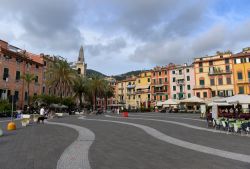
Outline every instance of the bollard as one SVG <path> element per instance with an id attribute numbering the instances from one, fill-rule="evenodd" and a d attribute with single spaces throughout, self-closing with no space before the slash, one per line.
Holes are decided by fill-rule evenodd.
<path id="1" fill-rule="evenodd" d="M 7 130 L 10 130 L 8 131 L 12 130 L 16 130 L 16 126 L 14 122 L 9 122 L 7 126 Z"/>
<path id="2" fill-rule="evenodd" d="M 128 112 L 123 112 L 123 117 L 128 117 Z"/>

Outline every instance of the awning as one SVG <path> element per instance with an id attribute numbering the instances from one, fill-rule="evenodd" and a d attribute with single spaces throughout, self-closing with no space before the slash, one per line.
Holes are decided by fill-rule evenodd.
<path id="1" fill-rule="evenodd" d="M 156 106 L 162 106 L 163 104 L 163 102 L 162 101 L 158 101 L 156 104 Z"/>
<path id="2" fill-rule="evenodd" d="M 212 102 L 206 105 L 211 106 L 216 105 L 221 106 L 231 106 L 233 105 L 225 102 Z"/>
<path id="3" fill-rule="evenodd" d="M 180 103 L 198 103 L 202 104 L 206 102 L 205 101 L 201 99 L 196 96 L 193 96 L 193 97 L 186 99 L 180 101 Z"/>
<path id="4" fill-rule="evenodd" d="M 250 104 L 250 95 L 240 94 L 230 97 L 228 97 L 217 100 L 215 101 L 218 102 L 226 102 L 232 104 L 238 104 L 236 103 L 243 104 Z"/>
<path id="5" fill-rule="evenodd" d="M 176 105 L 180 102 L 174 99 L 169 99 L 165 101 L 164 100 L 163 105 Z"/>

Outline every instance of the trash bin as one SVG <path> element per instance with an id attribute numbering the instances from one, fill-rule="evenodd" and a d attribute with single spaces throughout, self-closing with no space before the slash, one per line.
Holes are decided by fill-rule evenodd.
<path id="1" fill-rule="evenodd" d="M 123 112 L 123 117 L 128 117 L 128 112 Z"/>

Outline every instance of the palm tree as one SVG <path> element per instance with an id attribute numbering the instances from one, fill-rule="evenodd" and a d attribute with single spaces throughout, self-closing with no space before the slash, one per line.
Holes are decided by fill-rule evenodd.
<path id="1" fill-rule="evenodd" d="M 34 74 L 32 74 L 26 73 L 28 74 L 24 74 L 22 77 L 22 80 L 23 78 L 27 85 L 27 96 L 28 94 L 27 101 L 29 107 L 30 99 L 30 93 L 29 95 L 30 91 L 30 82 L 31 84 L 33 80 L 34 82 L 35 78 Z"/>
<path id="2" fill-rule="evenodd" d="M 104 81 L 101 77 L 97 76 L 93 76 L 90 81 L 88 85 L 88 89 L 90 93 L 92 96 L 91 95 L 93 102 L 92 100 L 93 106 L 93 110 L 96 110 L 96 106 L 97 98 L 98 97 L 102 96 L 104 89 Z"/>
<path id="3" fill-rule="evenodd" d="M 63 97 L 63 93 L 70 90 L 71 86 L 73 83 L 73 81 L 76 76 L 76 72 L 72 69 L 71 70 L 69 63 L 68 65 L 67 61 L 61 60 L 57 60 L 59 61 L 55 61 L 52 66 L 48 69 L 46 73 L 47 77 L 47 82 L 49 86 L 54 88 L 57 89 L 58 92 L 60 97 L 62 98 Z"/>
<path id="4" fill-rule="evenodd" d="M 82 77 L 83 76 L 78 76 L 78 77 L 74 79 L 72 88 L 75 94 L 75 98 L 76 96 L 79 100 L 80 104 L 79 103 L 80 107 L 82 107 L 83 103 L 83 100 L 82 99 L 85 94 L 86 94 L 87 90 L 87 79 Z"/>
<path id="5" fill-rule="evenodd" d="M 107 111 L 107 104 L 108 98 L 110 98 L 114 96 L 114 90 L 112 86 L 106 81 L 105 81 L 104 85 L 103 88 L 104 86 L 103 95 L 105 99 L 105 108 Z"/>

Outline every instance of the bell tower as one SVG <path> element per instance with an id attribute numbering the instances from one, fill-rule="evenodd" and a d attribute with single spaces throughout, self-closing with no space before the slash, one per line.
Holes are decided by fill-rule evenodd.
<path id="1" fill-rule="evenodd" d="M 81 46 L 79 52 L 78 61 L 77 59 L 76 65 L 76 69 L 78 73 L 79 74 L 83 76 L 86 76 L 87 63 L 86 65 L 84 55 L 84 50 L 83 46 Z"/>

